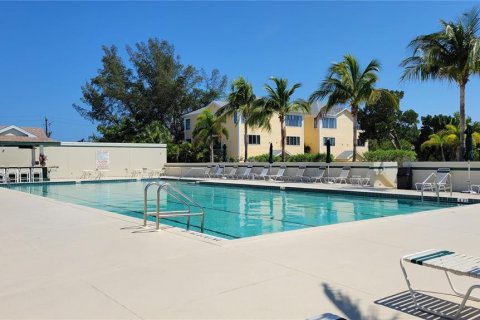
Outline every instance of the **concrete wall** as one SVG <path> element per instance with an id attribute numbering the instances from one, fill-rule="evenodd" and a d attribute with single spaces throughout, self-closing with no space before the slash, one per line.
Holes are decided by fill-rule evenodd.
<path id="1" fill-rule="evenodd" d="M 468 162 L 404 162 L 403 167 L 412 167 L 412 176 L 413 188 L 415 188 L 415 183 L 423 182 L 428 176 L 430 174 L 440 168 L 450 168 L 452 176 L 453 190 L 456 191 L 460 191 L 467 190 L 468 186 Z M 471 183 L 475 185 L 480 185 L 480 162 L 476 161 L 470 163 L 470 171 Z"/>
<path id="2" fill-rule="evenodd" d="M 96 170 L 97 151 L 108 152 L 109 156 L 109 162 L 108 171 L 103 174 L 108 177 L 119 177 L 130 176 L 133 169 L 140 169 L 144 168 L 153 169 L 162 169 L 166 161 L 167 150 L 165 144 L 139 144 L 72 142 L 64 142 L 59 146 L 45 147 L 44 151 L 47 156 L 47 166 L 52 168 L 50 175 L 50 179 L 79 179 L 84 170 Z M 31 149 L 20 149 L 12 147 L 0 148 L 0 166 L 30 166 L 31 162 Z M 38 148 L 36 154 L 38 159 Z"/>
<path id="3" fill-rule="evenodd" d="M 346 164 L 351 167 L 351 175 L 357 175 L 363 177 L 369 177 L 373 185 L 377 187 L 396 187 L 396 176 L 398 167 L 396 162 L 358 162 Z M 207 166 L 217 164 L 203 163 L 188 164 L 182 163 L 169 163 L 165 165 L 166 173 L 169 176 L 202 177 Z M 283 163 L 275 162 L 272 166 L 268 174 L 275 174 L 283 164 L 287 167 L 285 174 L 287 176 L 294 176 L 299 166 L 306 166 L 305 176 L 313 176 L 318 167 L 327 167 L 327 163 L 313 162 L 311 163 L 307 162 L 297 163 L 291 162 Z M 252 173 L 260 173 L 264 166 L 269 165 L 268 163 L 220 163 L 226 167 L 225 172 L 229 172 L 234 166 L 238 166 L 237 174 L 242 174 L 248 165 L 253 165 Z M 338 176 L 345 164 L 339 163 L 331 163 L 328 167 L 329 176 L 334 177 Z"/>

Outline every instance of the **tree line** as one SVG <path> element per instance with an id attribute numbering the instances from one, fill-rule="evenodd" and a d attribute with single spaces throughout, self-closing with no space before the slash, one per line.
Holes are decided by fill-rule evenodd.
<path id="1" fill-rule="evenodd" d="M 289 87 L 286 79 L 271 77 L 273 85 L 265 84 L 266 96 L 258 98 L 254 93 L 251 84 L 242 76 L 232 82 L 226 105 L 215 114 L 202 113 L 194 133 L 194 142 L 191 147 L 183 143 L 173 145 L 170 150 L 177 159 L 183 156 L 186 162 L 193 152 L 198 160 L 213 159 L 213 138 L 226 134 L 223 125 L 226 117 L 236 112 L 239 117 L 243 117 L 245 150 L 244 159 L 248 159 L 248 128 L 259 127 L 269 130 L 270 117 L 276 116 L 281 126 L 282 160 L 285 156 L 285 142 L 286 136 L 285 115 L 294 111 L 309 112 L 309 105 L 315 101 L 323 101 L 327 110 L 337 104 L 348 105 L 355 123 L 359 122 L 364 130 L 360 135 L 360 139 L 369 139 L 371 148 L 415 149 L 420 159 L 430 159 L 433 154 L 443 159 L 463 159 L 465 151 L 465 132 L 467 121 L 465 109 L 465 90 L 470 77 L 480 73 L 480 41 L 477 35 L 480 27 L 479 12 L 473 8 L 454 21 L 440 21 L 440 28 L 437 32 L 416 37 L 408 46 L 412 54 L 400 63 L 404 70 L 401 80 L 445 80 L 456 83 L 459 88 L 459 111 L 452 119 L 447 116 L 432 116 L 422 117 L 422 128 L 417 130 L 418 114 L 412 110 L 400 111 L 400 102 L 404 93 L 376 87 L 381 65 L 375 58 L 363 69 L 353 55 L 345 55 L 342 61 L 331 65 L 319 87 L 305 100 L 292 98 L 293 94 L 302 84 L 296 83 Z M 183 64 L 170 43 L 150 38 L 147 43 L 138 43 L 133 47 L 127 47 L 129 66 L 121 58 L 115 46 L 103 47 L 102 67 L 97 75 L 82 87 L 82 106 L 74 104 L 74 108 L 87 119 L 97 123 L 100 136 L 92 136 L 91 140 L 118 142 L 177 142 L 183 140 L 183 114 L 201 108 L 213 100 L 224 96 L 227 79 L 216 70 L 210 72 Z M 357 143 L 357 125 L 352 130 L 353 157 L 355 162 Z M 318 113 L 316 121 L 324 114 Z"/>

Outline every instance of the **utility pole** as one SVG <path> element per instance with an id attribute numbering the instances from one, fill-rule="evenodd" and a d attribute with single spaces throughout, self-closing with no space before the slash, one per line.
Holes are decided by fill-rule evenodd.
<path id="1" fill-rule="evenodd" d="M 50 137 L 52 133 L 51 129 L 50 131 L 51 125 L 52 123 L 48 121 L 48 119 L 45 115 L 44 122 L 45 128 L 45 132 L 48 138 L 49 137 Z"/>

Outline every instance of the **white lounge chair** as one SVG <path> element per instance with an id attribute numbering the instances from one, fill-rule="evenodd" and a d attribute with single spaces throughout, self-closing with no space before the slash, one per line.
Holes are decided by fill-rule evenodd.
<path id="1" fill-rule="evenodd" d="M 0 168 L 0 183 L 6 183 L 7 181 L 6 169 L 4 168 Z"/>
<path id="2" fill-rule="evenodd" d="M 289 177 L 290 182 L 291 181 L 295 181 L 300 180 L 298 181 L 303 181 L 304 177 L 304 173 L 306 169 L 306 167 L 304 166 L 300 166 L 297 170 L 296 174 L 293 176 Z"/>
<path id="3" fill-rule="evenodd" d="M 219 165 L 221 166 L 218 166 L 216 170 L 210 177 L 213 178 L 221 178 L 223 176 L 225 167 L 223 165 Z"/>
<path id="4" fill-rule="evenodd" d="M 268 178 L 269 166 L 265 166 L 259 174 L 253 173 L 251 175 L 251 179 L 261 179 L 266 180 L 267 176 Z"/>
<path id="5" fill-rule="evenodd" d="M 439 168 L 436 172 L 432 172 L 423 182 L 417 183 L 415 185 L 417 191 L 443 191 L 447 192 L 448 191 L 452 192 L 452 185 L 450 169 L 448 168 Z"/>
<path id="6" fill-rule="evenodd" d="M 286 167 L 282 166 L 283 167 L 280 167 L 276 174 L 272 175 L 267 175 L 267 177 L 271 180 L 277 181 L 280 180 L 284 179 L 284 174 L 286 170 Z"/>
<path id="7" fill-rule="evenodd" d="M 315 174 L 315 175 L 307 177 L 305 177 L 306 181 L 313 182 L 323 182 L 324 176 L 326 171 L 324 167 L 320 167 Z"/>
<path id="8" fill-rule="evenodd" d="M 343 184 L 341 183 L 347 184 L 351 169 L 350 167 L 343 167 L 339 175 L 340 176 L 329 178 L 332 179 L 334 183 L 336 183 Z"/>
<path id="9" fill-rule="evenodd" d="M 210 165 L 205 169 L 204 176 L 205 178 L 210 177 L 210 175 L 214 173 L 217 167 L 218 166 L 213 167 Z"/>
<path id="10" fill-rule="evenodd" d="M 232 179 L 236 177 L 236 174 L 238 170 L 238 166 L 234 166 L 230 171 L 228 174 L 223 174 L 222 178 Z"/>
<path id="11" fill-rule="evenodd" d="M 465 294 L 460 292 L 454 287 L 449 274 L 474 278 L 477 280 L 480 279 L 480 258 L 465 255 L 446 250 L 441 250 L 431 249 L 424 251 L 407 255 L 402 257 L 400 261 L 401 268 L 411 296 L 417 308 L 422 311 L 445 318 L 454 319 L 458 319 L 465 306 L 467 300 L 471 300 L 480 301 L 479 298 L 471 295 L 472 291 L 480 288 L 480 284 L 476 284 L 469 287 Z M 452 315 L 429 308 L 424 304 L 422 304 L 418 301 L 409 281 L 405 267 L 405 263 L 411 263 L 416 265 L 444 271 L 448 280 L 450 287 L 455 294 L 463 298 L 463 299 L 456 312 Z M 454 310 L 449 309 L 452 314 Z"/>
<path id="12" fill-rule="evenodd" d="M 247 167 L 243 173 L 236 176 L 237 179 L 248 179 L 250 176 L 252 168 L 252 165 L 251 165 L 247 166 Z"/>

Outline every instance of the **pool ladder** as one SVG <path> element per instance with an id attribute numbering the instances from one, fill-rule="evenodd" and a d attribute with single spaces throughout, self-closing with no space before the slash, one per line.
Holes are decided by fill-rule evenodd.
<path id="1" fill-rule="evenodd" d="M 187 216 L 187 230 L 190 230 L 190 220 L 191 216 L 201 216 L 201 224 L 200 228 L 202 233 L 204 232 L 204 211 L 202 206 L 179 190 L 168 183 L 151 182 L 147 184 L 144 190 L 144 219 L 143 226 L 147 227 L 147 219 L 150 215 L 155 217 L 155 226 L 156 230 L 159 230 L 160 219 L 166 217 L 178 217 Z M 164 191 L 185 206 L 185 210 L 169 211 L 160 211 L 160 193 L 163 189 Z M 156 210 L 153 212 L 148 212 L 147 208 L 148 196 L 148 189 L 153 186 L 157 186 L 156 197 Z M 192 212 L 190 207 L 196 207 L 200 209 L 200 212 Z"/>

